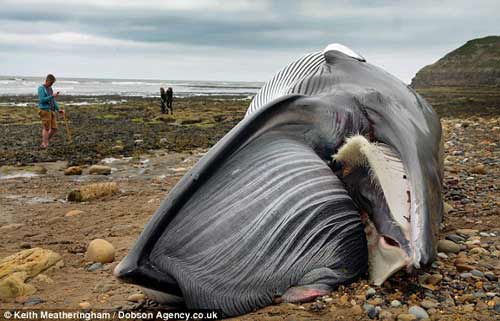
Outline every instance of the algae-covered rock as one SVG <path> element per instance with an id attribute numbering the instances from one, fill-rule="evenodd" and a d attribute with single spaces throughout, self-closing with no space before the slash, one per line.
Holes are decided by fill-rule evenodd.
<path id="1" fill-rule="evenodd" d="M 106 196 L 114 195 L 119 191 L 118 186 L 115 182 L 107 182 L 105 183 L 96 183 L 83 186 L 78 189 L 71 191 L 68 195 L 67 200 L 73 202 L 82 202 L 91 200 Z"/>

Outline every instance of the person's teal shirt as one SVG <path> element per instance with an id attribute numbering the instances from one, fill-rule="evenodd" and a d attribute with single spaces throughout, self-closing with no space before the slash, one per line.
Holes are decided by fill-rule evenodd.
<path id="1" fill-rule="evenodd" d="M 55 98 L 48 94 L 46 88 L 43 84 L 38 87 L 38 95 L 39 101 L 38 105 L 39 109 L 47 111 L 50 111 L 50 101 L 53 100 L 55 112 L 59 110 L 59 106 L 55 99 Z"/>

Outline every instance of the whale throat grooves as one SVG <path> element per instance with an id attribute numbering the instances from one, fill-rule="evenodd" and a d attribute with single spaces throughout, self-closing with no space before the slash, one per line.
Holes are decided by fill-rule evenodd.
<path id="1" fill-rule="evenodd" d="M 161 235 L 150 254 L 150 262 L 156 269 L 171 276 L 177 281 L 187 306 L 191 308 L 220 307 L 225 315 L 235 315 L 248 312 L 272 303 L 274 297 L 280 296 L 289 288 L 296 285 L 316 284 L 334 289 L 336 285 L 350 282 L 367 270 L 367 245 L 359 215 L 343 185 L 326 164 L 304 143 L 282 135 L 267 133 L 240 149 L 230 157 L 212 174 L 211 178 L 196 191 L 179 211 Z"/>

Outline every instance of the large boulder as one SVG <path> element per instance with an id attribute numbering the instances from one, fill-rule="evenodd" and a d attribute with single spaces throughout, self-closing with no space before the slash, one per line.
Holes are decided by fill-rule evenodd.
<path id="1" fill-rule="evenodd" d="M 0 260 L 0 300 L 4 300 L 21 296 L 31 295 L 37 291 L 33 285 L 25 283 L 41 273 L 54 266 L 62 266 L 63 262 L 61 256 L 53 251 L 40 248 L 34 248 L 22 251 Z"/>

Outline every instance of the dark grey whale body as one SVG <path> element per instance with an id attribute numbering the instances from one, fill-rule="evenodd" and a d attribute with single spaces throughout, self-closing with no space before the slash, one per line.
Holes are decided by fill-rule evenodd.
<path id="1" fill-rule="evenodd" d="M 114 272 L 119 278 L 170 297 L 182 298 L 188 308 L 220 309 L 226 315 L 243 314 L 272 303 L 277 296 L 292 301 L 326 293 L 338 285 L 351 282 L 367 272 L 370 242 L 365 235 L 365 227 L 360 216 L 363 205 L 354 200 L 348 180 L 330 167 L 332 158 L 346 142 L 347 138 L 357 135 L 392 147 L 400 156 L 407 170 L 409 202 L 408 216 L 411 232 L 401 228 L 394 241 L 407 266 L 417 266 L 430 262 L 435 254 L 435 240 L 442 210 L 439 156 L 440 125 L 435 113 L 418 95 L 398 80 L 372 65 L 336 50 L 323 53 L 324 61 L 314 60 L 315 67 L 303 70 L 302 75 L 285 88 L 289 92 L 273 97 L 273 89 L 261 92 L 260 103 L 251 105 L 249 114 L 208 152 L 172 190 L 145 228 L 131 251 Z M 397 219 L 392 220 L 389 206 L 377 206 L 367 208 L 379 232 L 387 234 L 379 240 L 390 250 L 385 241 L 391 237 L 384 223 L 388 216 L 393 230 Z M 382 196 L 375 203 L 393 205 Z M 346 159 L 343 174 L 349 163 Z M 283 73 L 281 81 L 288 77 Z"/>

